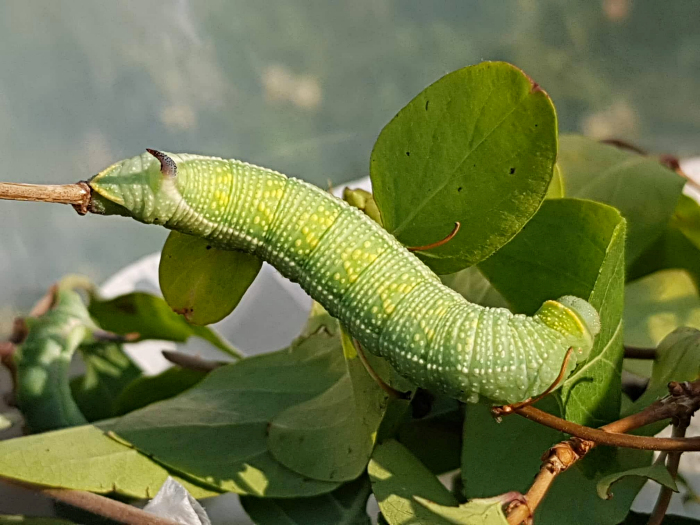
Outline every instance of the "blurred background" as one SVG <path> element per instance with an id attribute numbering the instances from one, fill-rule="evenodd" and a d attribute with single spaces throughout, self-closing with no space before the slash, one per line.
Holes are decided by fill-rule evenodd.
<path id="1" fill-rule="evenodd" d="M 83 0 L 0 1 L 0 181 L 60 183 L 86 179 L 115 161 L 141 153 L 146 147 L 239 158 L 326 186 L 367 177 L 370 151 L 381 128 L 420 90 L 452 70 L 486 60 L 506 60 L 520 67 L 549 92 L 558 110 L 560 131 L 627 140 L 647 149 L 687 157 L 700 154 L 700 4 L 695 0 L 507 0 L 334 0 L 125 0 L 106 2 Z M 0 202 L 0 340 L 8 336 L 13 316 L 27 311 L 54 281 L 68 273 L 84 273 L 100 284 L 133 261 L 159 250 L 168 232 L 160 228 L 147 228 L 127 219 L 80 218 L 69 206 Z M 305 298 L 267 272 L 221 332 L 248 352 L 279 348 L 297 332 L 306 315 Z M 246 523 L 239 510 L 229 510 L 235 496 L 226 496 L 219 512 L 234 523 Z M 50 503 L 34 498 L 8 510 L 20 513 L 29 505 L 50 512 Z M 0 496 L 5 512 L 18 493 L 3 492 Z M 157 259 L 150 259 L 152 279 L 146 289 L 153 289 Z M 261 331 L 271 315 L 284 320 Z M 653 494 L 639 498 L 653 502 Z"/>
<path id="2" fill-rule="evenodd" d="M 520 66 L 547 90 L 556 104 L 562 131 L 625 139 L 650 149 L 686 156 L 700 152 L 700 8 L 695 0 L 516 0 L 510 1 L 322 0 L 144 0 L 101 2 L 86 0 L 0 2 L 0 180 L 58 183 L 86 179 L 109 164 L 150 147 L 245 159 L 324 186 L 367 176 L 370 150 L 381 128 L 419 91 L 449 71 L 484 60 L 506 60 Z M 0 206 L 0 337 L 6 336 L 13 313 L 27 309 L 52 281 L 69 272 L 81 272 L 100 282 L 135 259 L 161 248 L 166 230 L 142 227 L 125 219 L 80 218 L 69 207 L 3 202 Z"/>

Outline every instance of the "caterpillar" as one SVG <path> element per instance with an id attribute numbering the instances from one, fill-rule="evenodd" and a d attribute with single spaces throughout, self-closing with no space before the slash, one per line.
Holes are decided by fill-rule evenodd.
<path id="1" fill-rule="evenodd" d="M 439 277 L 378 224 L 356 208 L 311 184 L 245 162 L 188 154 L 176 154 L 149 150 L 141 155 L 114 164 L 87 181 L 91 194 L 88 211 L 108 215 L 122 215 L 202 238 L 218 248 L 250 252 L 271 264 L 283 275 L 298 284 L 346 327 L 348 331 L 366 350 L 388 360 L 398 373 L 418 386 L 467 402 L 476 402 L 483 398 L 498 403 L 515 403 L 545 391 L 559 375 L 568 349 L 574 350 L 567 366 L 567 373 L 588 356 L 600 327 L 597 311 L 583 299 L 567 296 L 545 302 L 533 316 L 515 315 L 505 308 L 489 308 L 469 303 L 463 297 L 440 282 Z"/>
<path id="2" fill-rule="evenodd" d="M 16 377 L 15 384 L 15 394 L 17 403 L 23 414 L 26 427 L 33 433 L 86 424 L 87 420 L 72 397 L 69 380 L 69 368 L 74 351 L 88 339 L 96 328 L 79 294 L 65 286 L 58 286 L 54 292 L 53 305 L 46 313 L 37 318 L 29 317 L 25 321 L 27 332 L 26 339 L 18 346 L 13 360 Z"/>

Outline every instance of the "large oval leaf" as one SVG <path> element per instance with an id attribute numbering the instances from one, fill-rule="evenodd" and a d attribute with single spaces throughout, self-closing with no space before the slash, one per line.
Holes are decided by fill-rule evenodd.
<path id="1" fill-rule="evenodd" d="M 372 453 L 379 427 L 386 411 L 389 400 L 387 395 L 369 374 L 360 360 L 349 335 L 343 330 L 340 335 L 348 373 L 340 377 L 337 382 L 320 395 L 307 401 L 290 407 L 276 415 L 270 422 L 268 428 L 268 445 L 273 456 L 282 464 L 300 474 L 318 480 L 334 482 L 356 479 L 365 468 Z M 390 373 L 389 364 L 382 360 L 375 363 L 381 376 L 388 377 Z"/>
<path id="2" fill-rule="evenodd" d="M 601 329 L 586 363 L 575 371 L 564 383 L 560 392 L 564 407 L 563 415 L 566 419 L 591 426 L 603 424 L 618 418 L 620 404 L 619 391 L 622 355 L 622 323 L 624 284 L 624 255 L 625 221 L 617 210 L 604 204 L 580 199 L 555 199 L 546 201 L 540 210 L 516 238 L 493 256 L 480 264 L 479 268 L 515 311 L 531 314 L 545 301 L 567 295 L 574 295 L 590 301 L 600 315 Z"/>
<path id="3" fill-rule="evenodd" d="M 262 262 L 257 256 L 237 251 L 221 250 L 214 247 L 206 240 L 172 231 L 163 248 L 159 269 L 159 283 L 165 299 L 174 311 L 182 314 L 191 324 L 204 325 L 219 321 L 233 311 L 260 270 Z"/>
<path id="4" fill-rule="evenodd" d="M 339 484 L 313 480 L 298 474 L 282 465 L 271 455 L 267 436 L 270 423 L 280 412 L 314 398 L 331 388 L 346 372 L 339 338 L 319 329 L 315 334 L 299 339 L 287 349 L 251 357 L 215 370 L 195 386 L 176 397 L 155 403 L 110 422 L 100 424 L 163 465 L 221 490 L 258 496 L 287 498 L 313 496 L 335 490 Z"/>
<path id="5" fill-rule="evenodd" d="M 585 198 L 608 204 L 618 209 L 628 222 L 628 234 L 626 244 L 627 268 L 663 233 L 680 197 L 685 180 L 653 158 L 607 144 L 602 144 L 582 136 L 566 135 L 561 137 L 558 164 L 562 174 L 567 197 Z"/>
<path id="6" fill-rule="evenodd" d="M 387 440 L 376 447 L 368 467 L 368 472 L 372 485 L 373 492 L 383 516 L 390 525 L 428 524 L 439 525 L 447 525 L 451 522 L 438 516 L 415 499 L 417 496 L 441 505 L 457 507 L 457 502 L 455 498 L 425 466 L 402 445 L 393 440 Z"/>
<path id="7" fill-rule="evenodd" d="M 24 482 L 52 487 L 81 490 L 104 494 L 115 494 L 135 498 L 149 498 L 154 496 L 168 476 L 174 476 L 196 499 L 217 495 L 216 491 L 183 479 L 133 448 L 109 437 L 106 433 L 91 425 L 86 425 L 6 440 L 0 443 L 0 476 Z"/>
<path id="8" fill-rule="evenodd" d="M 509 64 L 497 62 L 487 62 L 450 73 L 427 88 L 414 99 L 382 130 L 371 156 L 371 175 L 375 198 L 386 229 L 408 246 L 424 246 L 440 240 L 451 232 L 456 221 L 461 222 L 461 229 L 455 238 L 442 247 L 417 254 L 437 272 L 442 274 L 455 272 L 483 260 L 511 239 L 538 209 L 548 189 L 557 153 L 557 125 L 554 107 L 546 93 L 520 70 Z"/>

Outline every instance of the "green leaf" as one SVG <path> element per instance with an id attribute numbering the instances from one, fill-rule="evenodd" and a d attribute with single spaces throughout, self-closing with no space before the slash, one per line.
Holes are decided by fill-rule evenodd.
<path id="1" fill-rule="evenodd" d="M 700 206 L 696 201 L 685 195 L 681 195 L 673 215 L 664 234 L 648 249 L 630 269 L 628 279 L 634 280 L 659 270 L 670 268 L 678 268 L 687 270 L 697 285 L 700 281 Z"/>
<path id="2" fill-rule="evenodd" d="M 226 491 L 269 497 L 297 497 L 310 496 L 333 491 L 339 484 L 308 479 L 283 466 L 270 454 L 267 435 L 269 422 L 286 409 L 314 398 L 329 389 L 346 373 L 338 338 L 322 330 L 309 337 L 296 342 L 288 349 L 253 357 L 216 369 L 194 387 L 174 398 L 152 404 L 116 420 L 110 427 L 121 438 L 168 467 Z"/>
<path id="3" fill-rule="evenodd" d="M 371 521 L 366 511 L 366 506 L 370 491 L 370 484 L 367 478 L 363 476 L 355 481 L 347 483 L 330 493 L 310 498 L 274 499 L 268 498 L 264 499 L 248 496 L 244 496 L 240 498 L 243 507 L 254 522 L 259 525 L 370 525 Z"/>
<path id="4" fill-rule="evenodd" d="M 700 329 L 700 296 L 693 280 L 686 271 L 669 269 L 660 271 L 628 284 L 625 289 L 626 296 L 624 313 L 625 331 L 625 344 L 634 347 L 655 348 L 661 340 L 677 328 L 686 326 Z"/>
<path id="5" fill-rule="evenodd" d="M 152 498 L 158 491 L 170 472 L 138 451 L 111 438 L 94 426 L 88 425 L 23 437 L 0 441 L 0 476 L 35 484 L 94 492 L 104 494 L 116 494 L 137 498 Z M 212 490 L 185 480 L 177 478 L 196 499 L 218 494 Z"/>
<path id="6" fill-rule="evenodd" d="M 565 188 L 563 178 L 559 164 L 555 164 L 553 172 L 553 176 L 547 191 L 546 198 L 548 199 L 565 198 Z"/>
<path id="7" fill-rule="evenodd" d="M 673 381 L 689 381 L 697 379 L 700 372 L 700 330 L 684 327 L 680 327 L 670 334 L 658 345 L 656 358 L 654 362 L 651 377 L 644 394 L 628 409 L 627 414 L 637 412 L 668 393 L 668 382 Z"/>
<path id="8" fill-rule="evenodd" d="M 692 198 L 682 193 L 669 223 L 670 228 L 675 228 L 681 232 L 695 247 L 700 248 L 700 204 Z"/>
<path id="9" fill-rule="evenodd" d="M 560 150 L 557 163 L 561 169 L 567 196 L 589 199 L 608 204 L 618 209 L 628 222 L 627 253 L 627 268 L 660 237 L 673 213 L 685 182 L 683 178 L 654 159 L 610 145 L 602 144 L 581 136 L 565 135 L 560 138 Z"/>
<path id="10" fill-rule="evenodd" d="M 492 417 L 487 406 L 469 404 L 466 408 L 464 432 L 462 475 L 465 494 L 468 498 L 481 498 L 511 491 L 526 492 L 541 466 L 541 455 L 555 444 L 566 438 L 563 434 L 521 417 L 507 416 L 499 423 Z M 603 470 L 592 477 L 588 475 L 592 464 L 601 462 L 591 454 L 559 476 L 536 512 L 534 522 L 538 525 L 591 525 L 616 525 L 626 516 L 633 501 L 645 482 L 640 478 L 624 478 L 615 488 L 615 497 L 607 502 L 597 497 L 596 486 L 599 479 L 607 474 L 650 465 L 653 456 L 650 452 L 620 449 L 605 465 Z M 549 397 L 537 403 L 536 407 L 559 416 L 556 399 Z M 572 494 L 577 500 L 572 504 Z"/>
<path id="11" fill-rule="evenodd" d="M 481 498 L 513 490 L 525 493 L 540 467 L 542 454 L 551 446 L 564 439 L 563 434 L 520 417 L 504 417 L 500 423 L 495 420 L 486 405 L 477 404 L 466 406 L 463 430 L 462 467 L 462 480 L 466 497 Z M 536 404 L 537 408 L 559 415 L 558 406 L 555 399 L 551 396 Z M 490 458 L 487 462 L 483 458 Z"/>
<path id="12" fill-rule="evenodd" d="M 620 372 L 622 357 L 622 323 L 624 280 L 624 246 L 625 222 L 615 209 L 603 204 L 577 199 L 546 200 L 540 210 L 517 237 L 493 256 L 479 265 L 484 274 L 517 312 L 532 314 L 547 300 L 567 295 L 574 295 L 588 300 L 600 314 L 602 328 L 587 361 L 566 380 L 560 391 L 565 406 L 564 415 L 567 419 L 590 426 L 598 426 L 617 418 L 619 411 Z"/>
<path id="13" fill-rule="evenodd" d="M 382 225 L 382 220 L 380 212 L 372 194 L 372 193 L 362 189 L 351 189 L 347 186 L 343 192 L 343 199 L 351 205 L 361 210 L 374 221 L 381 225 Z"/>
<path id="14" fill-rule="evenodd" d="M 255 255 L 237 251 L 218 249 L 205 239 L 171 231 L 163 248 L 159 268 L 159 283 L 165 299 L 174 311 L 181 314 L 190 322 L 196 325 L 207 325 L 221 320 L 233 311 L 259 272 L 263 261 Z"/>
<path id="15" fill-rule="evenodd" d="M 428 87 L 403 108 L 381 132 L 372 152 L 370 169 L 375 199 L 379 207 L 385 228 L 407 246 L 421 246 L 433 243 L 447 236 L 458 220 L 462 227 L 456 237 L 441 247 L 416 254 L 440 274 L 453 273 L 486 258 L 514 237 L 537 210 L 545 196 L 550 182 L 557 153 L 557 126 L 554 108 L 547 94 L 519 69 L 504 62 L 485 62 L 452 72 Z"/>
<path id="16" fill-rule="evenodd" d="M 280 463 L 304 476 L 324 481 L 348 481 L 357 478 L 364 470 L 371 455 L 379 427 L 388 404 L 388 396 L 367 372 L 358 355 L 349 336 L 342 330 L 342 347 L 348 371 L 334 385 L 317 397 L 290 407 L 276 415 L 270 423 L 268 443 L 271 453 Z"/>
<path id="17" fill-rule="evenodd" d="M 157 375 L 140 377 L 127 386 L 121 393 L 115 401 L 115 415 L 122 415 L 146 406 L 155 402 L 171 398 L 177 395 L 196 384 L 206 376 L 207 372 L 176 367 L 172 367 Z"/>
<path id="18" fill-rule="evenodd" d="M 633 281 L 660 270 L 672 268 L 679 269 L 685 269 L 693 278 L 697 285 L 700 281 L 700 250 L 678 229 L 669 227 L 655 243 L 645 252 L 639 258 L 629 269 L 627 279 Z"/>
<path id="19" fill-rule="evenodd" d="M 482 499 L 475 499 L 455 507 L 446 506 L 437 504 L 420 497 L 414 497 L 418 502 L 437 516 L 439 516 L 448 522 L 458 525 L 508 525 L 508 521 L 503 511 L 503 506 L 508 503 L 508 493 L 501 496 Z"/>
<path id="20" fill-rule="evenodd" d="M 368 467 L 368 471 L 372 484 L 372 488 L 383 516 L 390 525 L 419 524 L 444 525 L 452 522 L 438 516 L 415 500 L 416 496 L 420 497 L 440 505 L 457 506 L 456 499 L 425 466 L 418 461 L 404 446 L 392 439 L 378 445 L 375 449 Z"/>
<path id="21" fill-rule="evenodd" d="M 613 495 L 610 490 L 611 485 L 626 477 L 632 476 L 639 477 L 646 479 L 651 479 L 662 485 L 671 489 L 675 492 L 679 492 L 675 481 L 665 465 L 657 463 L 648 466 L 631 469 L 621 472 L 612 473 L 600 479 L 597 485 L 597 493 L 600 498 L 606 500 L 611 499 Z"/>
<path id="22" fill-rule="evenodd" d="M 695 519 L 686 517 L 669 514 L 666 514 L 663 521 L 663 525 L 699 525 L 700 521 Z M 647 525 L 649 521 L 650 515 L 633 512 L 630 512 L 625 521 L 620 523 L 620 525 Z"/>
<path id="23" fill-rule="evenodd" d="M 70 385 L 73 398 L 83 414 L 90 422 L 111 417 L 117 414 L 115 407 L 116 400 L 124 389 L 134 380 L 142 376 L 142 372 L 130 359 L 124 352 L 120 344 L 112 342 L 97 342 L 83 345 L 79 349 L 86 367 L 86 371 L 84 375 L 71 380 Z"/>
<path id="24" fill-rule="evenodd" d="M 531 315 L 537 311 L 546 300 L 555 299 L 568 294 L 588 299 L 593 289 L 612 239 L 623 220 L 618 211 L 608 206 L 584 200 L 567 198 L 545 201 L 538 212 L 517 237 L 491 257 L 477 266 L 485 277 L 510 304 L 516 312 Z"/>
<path id="25" fill-rule="evenodd" d="M 155 339 L 183 342 L 192 336 L 200 337 L 224 352 L 237 358 L 242 358 L 242 354 L 222 338 L 211 328 L 191 325 L 181 316 L 173 312 L 166 302 L 162 298 L 143 292 L 134 292 L 109 300 L 101 300 L 96 297 L 92 297 L 89 307 L 90 313 L 103 329 L 120 335 L 133 334 L 138 334 L 138 340 Z"/>
<path id="26" fill-rule="evenodd" d="M 484 276 L 477 266 L 473 266 L 455 273 L 439 277 L 444 284 L 461 294 L 467 301 L 484 306 L 493 307 L 509 307 L 508 303 L 503 297 L 491 284 Z"/>

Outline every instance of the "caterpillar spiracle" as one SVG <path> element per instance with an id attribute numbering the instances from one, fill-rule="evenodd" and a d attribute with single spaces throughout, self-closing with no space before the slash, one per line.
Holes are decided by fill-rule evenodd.
<path id="1" fill-rule="evenodd" d="M 443 284 L 433 272 L 383 228 L 353 206 L 308 183 L 240 161 L 186 154 L 148 152 L 112 165 L 88 181 L 92 193 L 90 211 L 103 214 L 119 214 L 202 238 L 219 248 L 250 252 L 268 262 L 287 278 L 297 283 L 344 325 L 365 349 L 388 360 L 398 373 L 423 388 L 467 402 L 476 402 L 482 397 L 495 402 L 514 403 L 545 391 L 559 375 L 568 348 L 575 349 L 567 366 L 567 374 L 589 354 L 600 325 L 596 310 L 584 299 L 568 296 L 545 302 L 533 316 L 515 315 L 506 309 L 475 306 Z"/>

